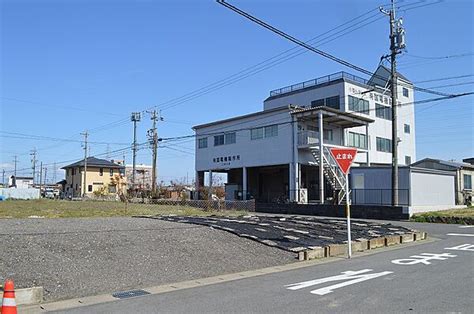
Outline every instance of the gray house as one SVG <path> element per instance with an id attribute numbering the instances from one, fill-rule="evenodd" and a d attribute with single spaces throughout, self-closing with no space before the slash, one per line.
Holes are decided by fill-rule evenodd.
<path id="1" fill-rule="evenodd" d="M 455 181 L 455 185 L 456 205 L 465 205 L 472 204 L 473 196 L 472 183 L 472 179 L 474 175 L 474 158 L 463 159 L 463 162 L 446 161 L 437 159 L 426 158 L 412 164 L 412 166 L 423 168 L 441 170 L 454 172 L 456 175 Z"/>

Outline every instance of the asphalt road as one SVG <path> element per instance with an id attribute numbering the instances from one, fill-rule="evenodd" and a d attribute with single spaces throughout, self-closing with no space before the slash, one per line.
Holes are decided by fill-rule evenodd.
<path id="1" fill-rule="evenodd" d="M 308 267 L 217 284 L 165 293 L 127 299 L 72 309 L 62 313 L 252 313 L 306 313 L 310 312 L 327 313 L 430 313 L 450 312 L 472 313 L 474 306 L 474 228 L 462 228 L 457 225 L 398 223 L 407 227 L 426 231 L 438 240 L 356 257 L 350 260 L 342 259 L 329 263 L 312 265 Z M 450 234 L 469 234 L 473 236 L 448 235 Z M 463 248 L 464 250 L 446 249 L 454 247 Z M 350 271 L 354 273 L 342 273 Z"/>

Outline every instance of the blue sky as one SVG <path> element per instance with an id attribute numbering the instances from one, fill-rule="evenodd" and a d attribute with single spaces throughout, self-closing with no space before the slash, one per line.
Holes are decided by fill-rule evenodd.
<path id="1" fill-rule="evenodd" d="M 185 102 L 169 101 L 246 69 L 293 47 L 291 43 L 257 26 L 210 0 L 180 1 L 120 0 L 28 0 L 0 0 L 1 64 L 0 72 L 1 84 L 0 170 L 5 169 L 8 176 L 13 170 L 13 156 L 17 154 L 19 174 L 31 174 L 29 150 L 38 149 L 38 159 L 48 166 L 48 177 L 52 180 L 53 162 L 59 167 L 66 161 L 83 158 L 80 132 L 90 130 L 91 155 L 99 155 L 110 151 L 110 158 L 122 159 L 123 152 L 113 153 L 132 142 L 132 125 L 129 121 L 129 113 L 156 106 L 162 109 L 163 122 L 159 123 L 159 137 L 169 137 L 192 134 L 193 125 L 261 110 L 263 101 L 272 89 L 343 70 L 363 76 L 317 55 L 307 52 L 232 83 Z M 458 93 L 473 90 L 473 10 L 473 1 L 428 1 L 407 0 L 398 2 L 405 26 L 408 51 L 399 57 L 399 71 L 415 82 L 466 75 L 462 78 L 416 84 L 423 87 L 453 86 L 437 88 L 441 92 Z M 305 41 L 315 37 L 358 16 L 373 10 L 348 26 L 361 21 L 359 29 L 350 28 L 348 33 L 320 46 L 324 50 L 365 68 L 375 70 L 381 55 L 388 53 L 388 21 L 374 9 L 390 1 L 250 1 L 236 0 L 230 2 Z M 473 127 L 474 123 L 474 96 L 416 106 L 417 156 L 459 160 L 474 155 Z M 159 180 L 167 181 L 188 175 L 191 180 L 194 176 L 193 140 L 168 148 L 159 148 Z M 152 126 L 148 116 L 144 115 L 138 127 L 138 142 L 146 142 L 146 130 Z M 138 152 L 138 162 L 151 163 L 151 149 L 144 148 Z M 416 100 L 435 97 L 417 92 Z M 41 140 L 12 133 L 42 136 Z M 126 151 L 125 158 L 130 163 L 132 154 Z M 56 178 L 61 180 L 62 172 L 57 172 Z"/>

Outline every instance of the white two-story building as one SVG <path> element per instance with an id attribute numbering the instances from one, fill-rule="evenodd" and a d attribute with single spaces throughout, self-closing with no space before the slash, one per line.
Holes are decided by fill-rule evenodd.
<path id="1" fill-rule="evenodd" d="M 298 202 L 339 203 L 345 200 L 345 179 L 329 152 L 329 147 L 354 147 L 359 150 L 354 165 L 390 165 L 392 160 L 391 145 L 392 132 L 391 101 L 388 81 L 390 74 L 387 68 L 379 66 L 373 79 L 368 80 L 343 72 L 333 74 L 271 91 L 269 96 L 264 102 L 263 111 L 200 125 L 194 127 L 196 135 L 196 180 L 197 188 L 203 185 L 206 171 L 211 179 L 213 173 L 227 173 L 226 199 L 254 199 L 264 202 L 276 202 L 287 201 Z M 415 137 L 414 98 L 412 84 L 406 78 L 398 74 L 398 158 L 400 166 L 411 164 L 415 159 Z"/>

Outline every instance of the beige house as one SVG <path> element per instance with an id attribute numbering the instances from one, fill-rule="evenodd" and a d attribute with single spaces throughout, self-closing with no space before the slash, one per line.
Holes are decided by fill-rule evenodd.
<path id="1" fill-rule="evenodd" d="M 446 161 L 437 159 L 426 158 L 412 164 L 411 166 L 423 168 L 435 169 L 440 170 L 452 171 L 456 173 L 455 189 L 456 201 L 456 205 L 468 205 L 473 203 L 473 195 L 472 180 L 474 177 L 474 159 L 470 158 L 464 159 L 463 162 Z"/>
<path id="2" fill-rule="evenodd" d="M 85 196 L 101 196 L 125 194 L 127 189 L 127 181 L 125 175 L 125 166 L 104 159 L 100 159 L 93 157 L 87 157 L 87 172 L 84 173 L 84 159 L 64 167 L 61 168 L 65 170 L 65 181 L 64 192 L 66 197 L 79 197 L 83 195 L 83 190 L 85 186 Z M 86 182 L 84 183 L 84 174 Z"/>

